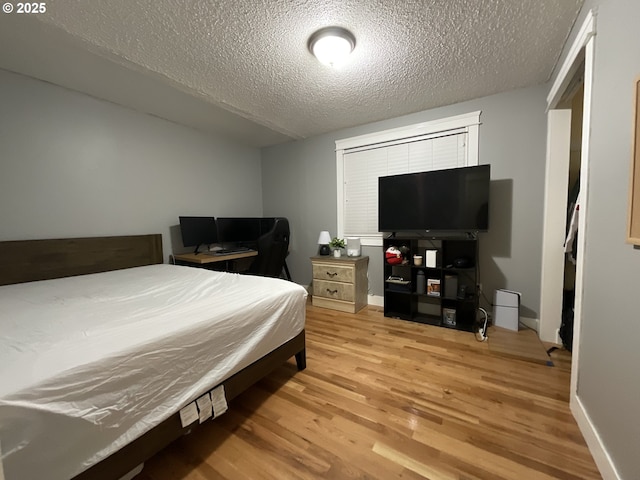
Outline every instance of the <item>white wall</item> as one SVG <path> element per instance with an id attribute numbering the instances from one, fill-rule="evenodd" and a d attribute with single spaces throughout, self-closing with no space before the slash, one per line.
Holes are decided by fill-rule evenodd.
<path id="1" fill-rule="evenodd" d="M 237 216 L 262 216 L 262 204 L 260 152 L 257 148 L 240 146 L 229 141 L 31 78 L 0 70 L 0 240 L 162 233 L 165 257 L 172 251 L 170 227 L 178 225 L 178 215 Z M 172 229 L 177 248 L 182 249 L 177 228 Z"/>
<path id="2" fill-rule="evenodd" d="M 637 369 L 640 364 L 640 301 L 637 294 L 640 281 L 640 250 L 625 242 L 628 205 L 628 192 L 631 156 L 634 84 L 640 74 L 640 58 L 638 47 L 640 43 L 640 2 L 636 0 L 587 0 L 572 33 L 572 39 L 582 24 L 588 9 L 597 11 L 591 118 L 589 190 L 586 231 L 578 234 L 585 235 L 583 301 L 581 325 L 577 395 L 595 433 L 599 438 L 619 479 L 640 479 L 640 423 L 638 412 L 640 401 L 640 376 Z"/>

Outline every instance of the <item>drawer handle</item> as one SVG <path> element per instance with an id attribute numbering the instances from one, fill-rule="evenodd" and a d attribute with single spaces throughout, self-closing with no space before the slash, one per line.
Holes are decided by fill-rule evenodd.
<path id="1" fill-rule="evenodd" d="M 334 295 L 332 294 L 337 294 L 338 290 L 336 289 L 332 290 L 328 288 L 326 290 L 329 294 Z"/>
<path id="2" fill-rule="evenodd" d="M 330 277 L 334 277 L 339 274 L 336 272 L 328 272 L 327 270 L 326 275 Z"/>

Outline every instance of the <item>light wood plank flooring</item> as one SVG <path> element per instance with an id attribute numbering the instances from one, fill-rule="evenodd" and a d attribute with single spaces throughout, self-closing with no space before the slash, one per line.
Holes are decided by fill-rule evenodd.
<path id="1" fill-rule="evenodd" d="M 486 343 L 477 343 L 473 334 L 386 318 L 378 311 L 369 307 L 354 315 L 309 306 L 307 310 L 307 370 L 298 373 L 292 360 L 233 401 L 227 413 L 179 440 L 149 461 L 138 480 L 271 479 L 486 479 L 490 480 L 569 479 L 601 479 L 568 407 L 569 374 L 568 370 L 492 355 Z"/>

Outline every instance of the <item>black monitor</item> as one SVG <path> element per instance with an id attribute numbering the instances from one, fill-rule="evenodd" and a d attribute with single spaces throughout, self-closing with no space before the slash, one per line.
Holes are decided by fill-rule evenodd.
<path id="1" fill-rule="evenodd" d="M 265 219 L 261 218 L 245 217 L 224 218 L 220 217 L 217 219 L 218 235 L 219 243 L 232 243 L 237 244 L 255 242 L 262 235 L 263 224 Z"/>
<path id="2" fill-rule="evenodd" d="M 216 221 L 214 217 L 179 216 L 183 245 L 186 247 L 196 247 L 195 253 L 198 253 L 198 247 L 204 244 L 209 245 L 218 242 L 217 230 L 216 225 Z"/>

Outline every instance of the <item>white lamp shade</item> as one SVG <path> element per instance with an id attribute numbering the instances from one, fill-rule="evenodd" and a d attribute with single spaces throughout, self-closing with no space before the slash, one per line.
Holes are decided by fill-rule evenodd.
<path id="1" fill-rule="evenodd" d="M 327 231 L 321 231 L 318 241 L 319 246 L 320 245 L 328 245 L 331 241 L 331 237 L 329 232 Z"/>

